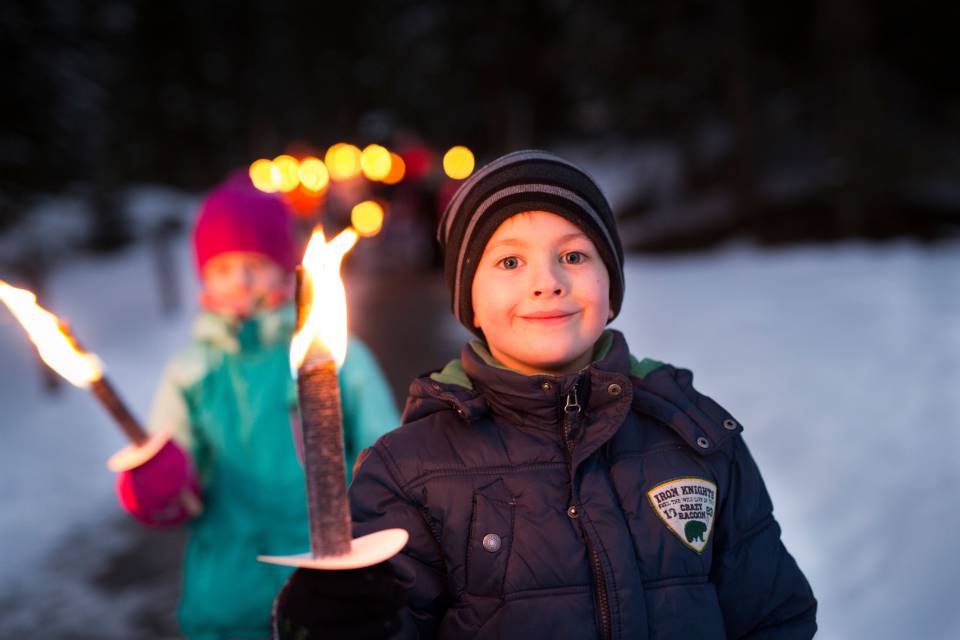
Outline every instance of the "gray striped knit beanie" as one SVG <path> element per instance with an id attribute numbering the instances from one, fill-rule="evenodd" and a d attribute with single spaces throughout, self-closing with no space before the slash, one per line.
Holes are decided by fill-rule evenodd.
<path id="1" fill-rule="evenodd" d="M 614 318 L 619 312 L 624 292 L 623 253 L 613 214 L 605 197 L 593 179 L 582 169 L 550 153 L 536 150 L 521 150 L 502 156 L 477 171 L 462 184 L 448 205 L 438 227 L 437 238 L 444 253 L 445 277 L 452 296 L 452 309 L 458 320 L 471 331 L 478 332 L 473 325 L 472 283 L 479 260 L 489 239 L 503 221 L 515 214 L 530 211 L 546 211 L 563 217 L 584 231 L 596 247 L 608 271 L 610 283 L 610 303 Z"/>

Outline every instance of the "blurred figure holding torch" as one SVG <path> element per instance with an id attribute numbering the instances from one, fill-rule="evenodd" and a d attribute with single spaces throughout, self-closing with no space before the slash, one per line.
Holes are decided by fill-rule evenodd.
<path id="1" fill-rule="evenodd" d="M 204 512 L 190 521 L 191 533 L 186 552 L 179 617 L 184 634 L 191 638 L 260 638 L 269 636 L 271 603 L 293 569 L 256 562 L 258 554 L 293 554 L 310 545 L 304 476 L 291 430 L 291 417 L 296 410 L 298 392 L 290 374 L 289 347 L 297 318 L 291 299 L 291 273 L 299 257 L 293 240 L 291 215 L 280 198 L 255 190 L 246 175 L 236 174 L 206 197 L 200 208 L 193 235 L 198 270 L 203 284 L 201 307 L 189 346 L 171 361 L 157 392 L 149 422 L 151 430 L 171 429 L 174 441 L 150 460 L 118 475 L 118 494 L 125 509 L 145 524 L 161 527 L 191 519 L 178 497 L 185 488 L 200 484 Z M 361 341 L 350 337 L 345 362 L 339 373 L 348 470 L 358 452 L 400 422 L 392 396 L 374 357 Z"/>

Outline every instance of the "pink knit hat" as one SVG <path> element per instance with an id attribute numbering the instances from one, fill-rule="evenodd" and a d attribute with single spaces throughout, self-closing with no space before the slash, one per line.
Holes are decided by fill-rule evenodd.
<path id="1" fill-rule="evenodd" d="M 202 274 L 204 265 L 212 258 L 226 252 L 250 252 L 264 255 L 286 270 L 291 271 L 296 267 L 297 261 L 291 214 L 287 206 L 280 197 L 259 191 L 253 185 L 245 171 L 238 171 L 207 195 L 200 207 L 194 229 L 193 237 L 197 271 Z"/>

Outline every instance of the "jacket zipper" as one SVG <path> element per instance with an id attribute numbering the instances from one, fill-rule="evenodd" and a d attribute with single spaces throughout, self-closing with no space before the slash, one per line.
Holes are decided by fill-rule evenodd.
<path id="1" fill-rule="evenodd" d="M 600 558 L 594 549 L 589 537 L 582 525 L 578 522 L 579 527 L 591 559 L 591 570 L 596 588 L 599 608 L 598 614 L 601 637 L 606 640 L 611 637 L 609 604 L 607 591 Z M 571 480 L 571 503 L 573 498 L 572 491 L 574 478 L 573 459 L 573 452 L 578 435 L 580 416 L 582 409 L 577 397 L 577 385 L 575 384 L 567 395 L 564 410 L 562 430 L 562 435 L 568 458 Z"/>
<path id="2" fill-rule="evenodd" d="M 579 403 L 577 395 L 577 386 L 576 383 L 566 397 L 566 403 L 564 407 L 563 430 L 563 439 L 569 459 L 572 465 L 572 455 L 576 440 L 580 414 L 582 408 Z"/>

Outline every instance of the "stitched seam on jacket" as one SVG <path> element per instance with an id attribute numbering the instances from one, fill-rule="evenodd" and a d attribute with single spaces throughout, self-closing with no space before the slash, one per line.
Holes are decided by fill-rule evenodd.
<path id="1" fill-rule="evenodd" d="M 500 598 L 503 599 L 505 590 L 506 577 L 509 570 L 510 560 L 513 555 L 512 552 L 512 548 L 515 536 L 515 515 L 516 505 L 514 501 L 510 505 L 510 542 L 505 563 L 504 564 L 503 576 L 500 587 Z"/>
<path id="2" fill-rule="evenodd" d="M 546 587 L 538 589 L 528 589 L 517 591 L 504 595 L 504 600 L 508 601 L 535 598 L 542 598 L 566 595 L 574 595 L 584 593 L 590 595 L 592 594 L 592 585 L 588 584 L 582 585 L 574 585 L 559 587 Z"/>
<path id="3" fill-rule="evenodd" d="M 693 408 L 704 416 L 709 422 L 711 426 L 711 430 L 707 432 L 695 419 L 694 422 L 698 428 L 703 430 L 714 439 L 717 449 L 722 450 L 722 446 L 736 434 L 735 432 L 725 431 L 715 428 L 718 426 L 715 420 L 700 407 L 698 401 L 705 396 L 695 389 L 691 383 L 688 387 L 680 386 L 681 391 L 690 402 Z"/>
<path id="4" fill-rule="evenodd" d="M 449 578 L 449 572 L 444 555 L 439 533 L 435 528 L 425 506 L 413 499 L 411 495 L 403 486 L 399 480 L 399 470 L 388 451 L 380 451 L 381 445 L 375 445 L 371 449 L 379 455 L 384 461 L 384 465 L 388 473 L 395 484 L 402 492 L 402 497 L 412 506 L 416 509 L 425 525 L 432 535 L 435 547 L 434 551 L 437 555 L 443 568 L 444 576 Z"/>
<path id="5" fill-rule="evenodd" d="M 673 444 L 658 446 L 651 449 L 645 449 L 641 451 L 632 451 L 618 454 L 609 459 L 610 466 L 622 460 L 637 458 L 643 458 L 653 454 L 661 453 L 665 451 L 674 450 L 689 451 L 690 447 L 685 443 L 681 444 Z"/>
<path id="6" fill-rule="evenodd" d="M 496 608 L 477 630 L 475 635 L 479 636 L 490 624 L 496 617 L 503 608 L 506 601 L 501 597 L 499 600 L 499 604 Z"/>
<path id="7" fill-rule="evenodd" d="M 456 596 L 459 601 L 464 595 L 469 592 L 469 584 L 471 576 L 473 556 L 471 547 L 472 547 L 473 536 L 477 528 L 478 513 L 477 504 L 478 503 L 476 490 L 472 496 L 472 502 L 470 523 L 467 536 L 465 536 L 465 554 L 464 583 L 463 588 Z"/>
<path id="8" fill-rule="evenodd" d="M 686 452 L 690 452 L 691 448 L 685 443 L 682 445 L 670 445 L 660 446 L 647 450 L 620 454 L 610 460 L 611 466 L 625 460 L 640 458 L 645 458 L 651 455 L 675 450 Z M 718 453 L 725 456 L 729 459 L 733 457 L 725 451 L 719 452 L 714 452 L 714 455 Z M 705 456 L 698 456 L 697 459 L 703 459 Z M 706 466 L 712 468 L 711 464 L 707 463 Z"/>
<path id="9" fill-rule="evenodd" d="M 764 517 L 739 536 L 736 542 L 726 547 L 721 548 L 714 546 L 714 555 L 726 553 L 736 549 L 746 542 L 760 534 L 770 526 L 775 521 L 772 513 L 767 513 Z"/>
<path id="10" fill-rule="evenodd" d="M 395 485 L 403 491 L 403 497 L 409 502 L 415 505 L 418 504 L 405 489 L 401 477 L 400 471 L 398 466 L 384 445 L 379 443 L 370 448 L 383 459 L 386 469 Z"/>
<path id="11" fill-rule="evenodd" d="M 543 463 L 530 463 L 523 465 L 508 465 L 493 467 L 485 467 L 470 469 L 457 468 L 441 469 L 428 472 L 411 480 L 406 486 L 405 490 L 413 489 L 430 480 L 442 477 L 461 476 L 465 477 L 479 475 L 509 475 L 526 471 L 558 467 L 566 469 L 566 462 L 545 462 Z"/>
<path id="12" fill-rule="evenodd" d="M 681 433 L 675 426 L 658 416 L 645 411 L 640 407 L 632 405 L 632 410 L 647 417 L 668 428 L 673 433 L 680 437 L 689 447 L 704 457 L 720 453 L 732 457 L 727 447 L 721 446 L 726 444 L 739 432 L 723 432 L 719 437 L 715 436 L 714 431 L 721 432 L 716 429 L 705 429 L 682 408 L 674 406 L 679 410 L 680 414 L 686 417 L 701 432 L 712 437 L 715 445 L 708 451 L 699 449 Z M 705 416 L 712 426 L 716 426 L 715 422 L 690 398 L 686 391 L 682 391 L 694 408 Z M 655 396 L 652 392 L 645 392 Z M 693 389 L 694 393 L 700 393 Z"/>
<path id="13" fill-rule="evenodd" d="M 646 590 L 651 590 L 676 586 L 702 585 L 710 583 L 707 575 L 697 575 L 695 576 L 677 576 L 669 577 L 643 582 L 643 588 Z"/>

